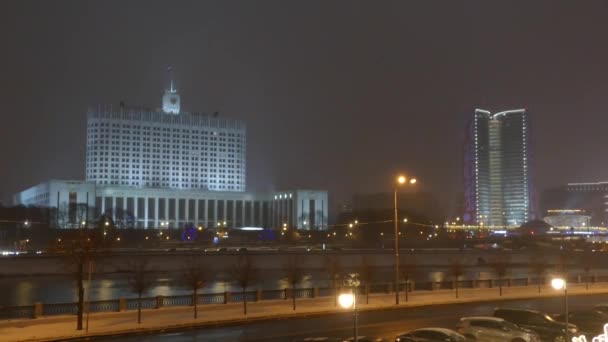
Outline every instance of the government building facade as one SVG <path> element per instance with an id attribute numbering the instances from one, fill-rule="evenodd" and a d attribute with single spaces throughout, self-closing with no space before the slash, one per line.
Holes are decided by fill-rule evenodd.
<path id="1" fill-rule="evenodd" d="M 285 226 L 306 230 L 327 230 L 328 206 L 328 193 L 322 190 L 298 190 L 257 193 L 246 191 L 246 164 L 247 134 L 245 122 L 213 115 L 181 112 L 180 95 L 172 84 L 164 93 L 162 110 L 156 111 L 128 108 L 122 105 L 115 109 L 109 106 L 88 109 L 87 118 L 86 181 L 50 180 L 14 195 L 14 203 L 20 205 L 54 208 L 54 226 L 58 228 L 77 228 L 96 224 L 101 220 L 111 220 L 117 227 L 132 228 L 179 228 L 190 226 L 240 228 L 281 228 Z"/>

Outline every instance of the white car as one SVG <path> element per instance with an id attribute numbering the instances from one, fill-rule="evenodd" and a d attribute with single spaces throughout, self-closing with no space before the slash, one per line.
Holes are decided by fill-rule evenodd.
<path id="1" fill-rule="evenodd" d="M 469 340 L 484 342 L 540 342 L 540 337 L 535 333 L 529 330 L 520 327 L 501 318 L 493 317 L 462 317 L 457 327 L 458 332 L 463 335 Z"/>

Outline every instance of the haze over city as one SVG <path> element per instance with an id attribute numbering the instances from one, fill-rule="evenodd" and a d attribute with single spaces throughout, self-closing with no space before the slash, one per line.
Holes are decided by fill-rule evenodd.
<path id="1" fill-rule="evenodd" d="M 494 1 L 225 0 L 221 1 L 115 0 L 4 0 L 0 9 L 0 157 L 0 341 L 166 342 L 201 341 L 256 342 L 608 342 L 608 159 L 603 158 L 608 141 L 608 72 L 608 2 L 552 0 Z"/>
<path id="2" fill-rule="evenodd" d="M 462 144 L 464 127 L 477 107 L 495 111 L 517 108 L 527 108 L 532 125 L 537 190 L 574 181 L 604 181 L 608 164 L 600 157 L 608 141 L 603 129 L 607 107 L 605 62 L 608 52 L 603 38 L 607 28 L 604 2 L 573 3 L 564 1 L 489 3 L 484 1 L 407 3 L 398 1 L 381 3 L 308 1 L 282 6 L 282 1 L 230 2 L 43 2 L 22 1 L 5 4 L 0 23 L 3 46 L 0 63 L 4 66 L 0 96 L 3 106 L 0 152 L 6 162 L 0 172 L 0 191 L 6 204 L 13 193 L 49 178 L 84 179 L 86 109 L 91 106 L 121 103 L 157 108 L 168 81 L 165 69 L 172 64 L 185 111 L 214 113 L 248 122 L 247 189 L 326 188 L 334 204 L 347 200 L 353 193 L 391 190 L 393 175 L 400 170 L 418 177 L 420 186 L 433 192 L 448 207 L 462 196 Z"/>

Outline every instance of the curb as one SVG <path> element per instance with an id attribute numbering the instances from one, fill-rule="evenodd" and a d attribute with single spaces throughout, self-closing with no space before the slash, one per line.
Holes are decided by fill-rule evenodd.
<path id="1" fill-rule="evenodd" d="M 99 338 L 110 338 L 122 336 L 131 336 L 146 335 L 214 327 L 231 326 L 245 324 L 251 324 L 259 322 L 275 320 L 284 320 L 320 316 L 333 315 L 345 313 L 345 310 L 337 309 L 330 309 L 311 312 L 298 312 L 287 314 L 268 315 L 259 317 L 227 319 L 214 321 L 209 321 L 197 323 L 174 324 L 162 327 L 154 327 L 123 330 L 114 332 L 106 332 L 83 335 L 72 335 L 50 338 L 41 338 L 27 339 L 27 341 L 43 342 L 60 340 L 65 341 L 83 341 L 96 340 Z M 401 304 L 398 306 L 388 306 L 360 308 L 358 312 L 401 310 L 411 308 L 416 308 L 430 306 L 442 306 L 490 302 L 546 298 L 557 297 L 562 295 L 549 292 L 545 292 L 540 294 L 532 294 L 513 297 L 507 297 L 463 299 L 454 299 L 446 301 L 436 302 L 412 303 L 410 302 Z M 608 289 L 604 289 L 598 291 L 570 294 L 571 297 L 599 295 L 608 294 Z"/>

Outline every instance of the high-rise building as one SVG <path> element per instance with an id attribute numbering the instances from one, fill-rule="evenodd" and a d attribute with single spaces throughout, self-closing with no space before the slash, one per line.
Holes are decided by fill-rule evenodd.
<path id="1" fill-rule="evenodd" d="M 180 97 L 171 80 L 171 87 L 164 92 L 162 112 L 151 112 L 140 108 L 132 109 L 121 106 L 115 111 L 111 106 L 89 109 L 87 117 L 87 145 L 86 180 L 102 185 L 122 185 L 126 186 L 180 189 L 200 189 L 222 191 L 246 191 L 246 125 L 242 121 L 203 114 L 180 112 Z"/>
<path id="2" fill-rule="evenodd" d="M 519 226 L 532 218 L 534 199 L 532 183 L 530 140 L 529 126 L 526 110 L 522 109 L 504 111 L 493 114 L 487 110 L 476 109 L 473 118 L 468 125 L 465 144 L 465 211 L 464 218 L 466 222 L 482 226 L 499 227 Z"/>

